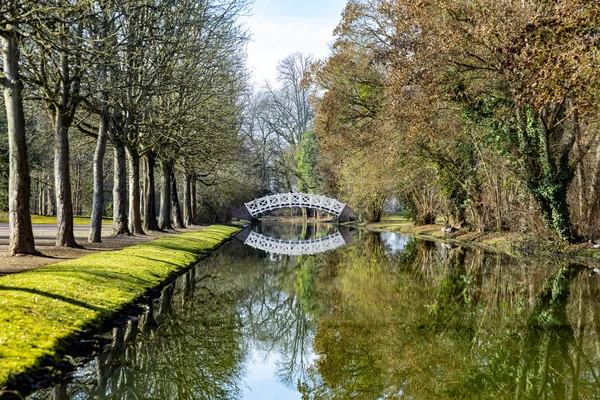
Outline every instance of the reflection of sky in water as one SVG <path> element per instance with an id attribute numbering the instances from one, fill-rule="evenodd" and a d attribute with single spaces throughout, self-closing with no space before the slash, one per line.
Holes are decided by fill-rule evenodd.
<path id="1" fill-rule="evenodd" d="M 277 364 L 281 358 L 280 354 L 276 352 L 272 352 L 265 354 L 254 348 L 251 351 L 251 358 L 246 367 L 247 372 L 244 381 L 245 385 L 243 395 L 243 399 L 260 400 L 264 400 L 297 399 L 301 399 L 301 394 L 297 392 L 296 388 L 288 388 L 280 383 L 274 378 L 277 374 Z"/>
<path id="2" fill-rule="evenodd" d="M 314 337 L 314 327 L 303 310 L 300 302 L 296 301 L 290 302 L 290 293 L 282 290 L 274 297 L 263 299 L 263 302 L 252 302 L 250 311 L 241 307 L 239 312 L 242 317 L 248 351 L 247 359 L 244 364 L 244 374 L 240 386 L 243 390 L 242 399 L 300 399 L 301 395 L 297 391 L 297 381 L 306 381 L 307 368 L 318 358 L 313 349 Z"/>
<path id="3" fill-rule="evenodd" d="M 384 232 L 385 233 L 381 233 L 381 238 L 386 248 L 392 255 L 396 255 L 399 252 L 403 251 L 410 239 L 409 237 L 401 234 Z"/>

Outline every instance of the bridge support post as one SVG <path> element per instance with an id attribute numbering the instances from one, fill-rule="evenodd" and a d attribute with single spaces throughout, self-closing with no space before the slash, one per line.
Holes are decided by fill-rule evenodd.
<path id="1" fill-rule="evenodd" d="M 338 218 L 338 222 L 343 223 L 352 221 L 356 221 L 357 219 L 356 213 L 351 209 L 349 205 L 346 205 L 340 214 Z"/>
<path id="2" fill-rule="evenodd" d="M 232 212 L 232 218 L 234 218 L 238 220 L 243 220 L 248 221 L 253 224 L 256 224 L 260 222 L 257 218 L 253 217 L 245 206 L 242 206 Z"/>

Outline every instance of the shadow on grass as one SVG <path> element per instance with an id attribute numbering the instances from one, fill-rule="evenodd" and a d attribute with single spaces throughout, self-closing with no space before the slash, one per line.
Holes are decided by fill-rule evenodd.
<path id="1" fill-rule="evenodd" d="M 205 243 L 199 248 L 197 239 L 185 239 L 190 243 L 187 245 L 180 240 L 178 240 L 176 244 L 175 241 L 161 241 L 160 243 L 152 242 L 144 243 L 142 246 L 149 248 L 161 249 L 165 249 L 178 251 L 182 251 L 195 254 L 202 253 L 207 251 L 214 246 L 214 243 Z"/>
<path id="2" fill-rule="evenodd" d="M 67 303 L 73 305 L 84 308 L 94 311 L 101 312 L 101 311 L 105 312 L 108 310 L 105 308 L 97 307 L 83 302 L 60 295 L 50 293 L 42 291 L 36 289 L 22 288 L 9 287 L 5 286 L 0 286 L 0 292 L 5 291 L 18 291 L 46 297 L 53 299 L 62 301 Z"/>
<path id="3" fill-rule="evenodd" d="M 105 271 L 101 270 L 84 270 L 80 267 L 69 267 L 62 269 L 57 269 L 59 268 L 49 270 L 39 269 L 34 272 L 37 274 L 49 274 L 58 273 L 62 274 L 67 273 L 72 274 L 71 277 L 90 275 L 109 280 L 113 280 L 126 281 L 132 283 L 151 284 L 152 282 L 130 274 L 121 272 L 117 272 L 109 270 Z M 141 257 L 152 261 L 153 259 L 145 257 Z"/>
<path id="4" fill-rule="evenodd" d="M 169 259 L 154 258 L 147 255 L 136 254 L 135 252 L 127 252 L 125 248 L 124 253 L 120 253 L 125 257 L 140 260 L 147 260 L 150 262 L 165 264 L 173 266 L 177 268 L 181 268 L 185 266 L 184 265 L 173 262 L 167 260 Z M 153 245 L 154 249 L 148 249 L 150 250 L 154 250 L 163 246 L 154 246 Z M 173 248 L 169 247 L 163 247 L 172 250 L 178 250 Z M 164 256 L 168 258 L 168 255 Z"/>

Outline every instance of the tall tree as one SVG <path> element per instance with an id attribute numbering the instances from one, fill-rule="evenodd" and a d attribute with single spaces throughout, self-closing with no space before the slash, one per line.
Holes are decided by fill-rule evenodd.
<path id="1" fill-rule="evenodd" d="M 25 130 L 25 120 L 22 91 L 23 85 L 20 74 L 20 47 L 21 34 L 19 30 L 19 24 L 26 13 L 32 11 L 27 9 L 25 4 L 19 1 L 1 6 L 0 11 L 2 18 L 0 25 L 0 38 L 2 45 L 3 68 L 0 83 L 3 87 L 8 127 L 9 151 L 9 183 L 8 192 L 10 238 L 9 245 L 9 255 L 24 254 L 36 254 L 30 212 L 30 181 Z"/>
<path id="2" fill-rule="evenodd" d="M 90 64 L 93 58 L 90 46 L 88 23 L 92 11 L 88 6 L 88 2 L 81 0 L 52 2 L 45 10 L 46 19 L 38 20 L 38 24 L 31 32 L 33 46 L 26 51 L 27 69 L 27 78 L 35 87 L 39 97 L 44 103 L 52 121 L 54 133 L 54 167 L 57 214 L 57 231 L 56 246 L 77 247 L 73 231 L 73 214 L 69 146 L 69 129 L 72 125 L 83 95 L 82 90 L 82 81 L 87 75 L 86 66 Z"/>

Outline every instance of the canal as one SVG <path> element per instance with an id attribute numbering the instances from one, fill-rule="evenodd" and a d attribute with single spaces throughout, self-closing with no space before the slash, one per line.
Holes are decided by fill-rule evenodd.
<path id="1" fill-rule="evenodd" d="M 65 383 L 33 393 L 31 399 L 457 399 L 600 399 L 600 278 L 594 269 L 559 259 L 518 258 L 458 246 L 414 239 L 399 234 L 366 232 L 325 224 L 264 223 L 242 234 L 167 287 L 143 314 L 126 319 L 104 335 L 111 340 L 105 352 L 84 361 Z"/>

